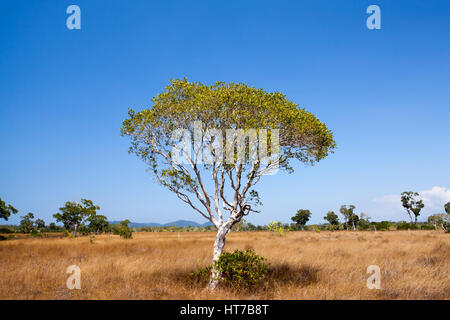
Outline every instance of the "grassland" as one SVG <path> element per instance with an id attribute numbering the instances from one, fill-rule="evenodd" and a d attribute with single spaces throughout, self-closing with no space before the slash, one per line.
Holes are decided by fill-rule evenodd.
<path id="1" fill-rule="evenodd" d="M 267 258 L 272 269 L 264 284 L 256 290 L 238 292 L 220 288 L 213 292 L 204 290 L 204 283 L 193 281 L 188 275 L 191 271 L 210 264 L 214 232 L 188 233 L 134 233 L 133 239 L 126 240 L 113 235 L 96 236 L 92 242 L 90 237 L 68 238 L 21 239 L 0 242 L 0 299 L 450 299 L 450 236 L 439 231 L 399 231 L 385 232 L 341 231 L 337 232 L 289 232 L 284 237 L 274 236 L 267 232 L 235 232 L 228 235 L 225 250 L 253 248 L 256 252 Z M 70 290 L 66 288 L 66 267 L 74 264 L 81 268 L 81 290 Z M 366 286 L 368 265 L 378 265 L 381 270 L 381 290 L 369 290 Z"/>

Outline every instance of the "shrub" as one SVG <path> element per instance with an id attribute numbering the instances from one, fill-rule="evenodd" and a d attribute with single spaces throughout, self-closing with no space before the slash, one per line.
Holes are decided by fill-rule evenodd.
<path id="1" fill-rule="evenodd" d="M 284 231 L 285 231 L 280 221 L 275 222 L 271 221 L 269 224 L 269 230 L 271 231 L 272 235 L 277 234 L 280 236 L 284 236 Z"/>
<path id="2" fill-rule="evenodd" d="M 252 249 L 244 250 L 246 251 L 236 250 L 231 253 L 223 253 L 216 263 L 217 270 L 221 273 L 222 277 L 221 285 L 233 289 L 241 290 L 242 289 L 250 289 L 254 288 L 265 278 L 268 273 L 268 266 L 264 262 L 266 259 L 256 254 Z M 191 283 L 199 284 L 203 286 L 208 282 L 211 274 L 212 266 L 211 265 L 189 273 L 189 279 Z"/>
<path id="3" fill-rule="evenodd" d="M 268 267 L 265 262 L 264 264 L 265 258 L 257 254 L 251 249 L 244 250 L 246 251 L 236 250 L 232 253 L 224 252 L 216 263 L 216 267 L 222 275 L 222 281 L 224 285 L 238 289 L 253 287 L 263 280 L 268 271 Z"/>
<path id="4" fill-rule="evenodd" d="M 409 223 L 405 221 L 402 221 L 397 224 L 397 230 L 408 230 L 408 229 L 412 230 L 417 229 L 417 226 L 412 223 Z"/>
<path id="5" fill-rule="evenodd" d="M 131 239 L 132 237 L 132 231 L 129 227 L 128 224 L 131 222 L 128 220 L 124 220 L 119 224 L 117 228 L 117 232 L 120 236 L 121 237 L 127 239 Z"/>
<path id="6" fill-rule="evenodd" d="M 43 236 L 40 232 L 35 229 L 33 229 L 30 234 L 30 237 L 37 237 L 42 238 Z"/>
<path id="7" fill-rule="evenodd" d="M 0 227 L 0 233 L 5 234 L 13 233 L 13 230 L 9 229 L 11 228 L 5 227 Z"/>

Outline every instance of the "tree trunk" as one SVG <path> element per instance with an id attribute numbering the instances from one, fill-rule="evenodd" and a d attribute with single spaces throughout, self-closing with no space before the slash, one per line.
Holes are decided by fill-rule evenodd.
<path id="1" fill-rule="evenodd" d="M 230 223 L 226 223 L 219 228 L 217 232 L 216 237 L 214 244 L 212 266 L 208 288 L 210 290 L 214 290 L 217 286 L 222 276 L 218 271 L 215 265 L 223 251 L 225 245 L 226 239 L 226 234 L 230 231 L 231 227 Z"/>
<path id="2" fill-rule="evenodd" d="M 74 227 L 73 235 L 75 238 L 77 234 L 78 224 L 75 224 Z"/>

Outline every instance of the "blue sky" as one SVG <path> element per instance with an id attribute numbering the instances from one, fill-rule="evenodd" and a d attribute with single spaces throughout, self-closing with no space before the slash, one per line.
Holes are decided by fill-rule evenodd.
<path id="1" fill-rule="evenodd" d="M 270 91 L 282 91 L 290 99 L 313 113 L 334 132 L 338 147 L 335 153 L 313 167 L 297 165 L 295 174 L 280 174 L 264 178 L 259 187 L 263 203 L 262 212 L 248 218 L 259 225 L 276 219 L 287 223 L 299 208 L 312 210 L 312 223 L 320 223 L 328 210 L 338 211 L 341 204 L 355 204 L 358 212 L 366 212 L 375 219 L 408 219 L 399 205 L 399 194 L 406 190 L 421 191 L 427 203 L 423 216 L 441 211 L 444 203 L 450 200 L 450 125 L 450 1 L 364 1 L 360 0 L 312 1 L 47 1 L 3 0 L 0 4 L 0 197 L 21 211 L 8 223 L 17 223 L 29 211 L 50 223 L 52 216 L 65 201 L 88 197 L 101 206 L 100 212 L 113 220 L 128 218 L 138 222 L 169 222 L 177 219 L 204 220 L 173 195 L 155 183 L 142 162 L 128 152 L 129 141 L 120 135 L 120 127 L 129 107 L 140 109 L 151 106 L 151 98 L 163 90 L 169 79 L 186 77 L 190 80 L 210 84 L 216 81 L 241 82 Z M 381 7 L 381 30 L 368 30 L 366 9 L 371 3 Z M 68 30 L 66 8 L 75 3 L 81 8 L 81 30 Z"/>

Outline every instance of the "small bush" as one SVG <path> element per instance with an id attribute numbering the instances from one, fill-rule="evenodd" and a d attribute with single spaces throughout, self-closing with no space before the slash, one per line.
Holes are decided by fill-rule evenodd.
<path id="1" fill-rule="evenodd" d="M 216 263 L 216 267 L 222 276 L 221 282 L 220 284 L 231 289 L 235 289 L 239 290 L 244 289 L 254 289 L 265 278 L 268 273 L 268 266 L 265 262 L 265 258 L 257 254 L 251 249 L 244 250 L 246 251 L 236 250 L 231 253 L 224 252 Z M 211 274 L 212 265 L 194 271 L 189 274 L 190 282 L 195 284 L 204 285 L 207 283 Z"/>
<path id="2" fill-rule="evenodd" d="M 413 230 L 417 229 L 417 226 L 412 223 L 404 222 L 406 221 L 402 221 L 397 224 L 397 230 L 409 230 L 407 229 Z"/>
<path id="3" fill-rule="evenodd" d="M 0 227 L 0 233 L 5 234 L 13 233 L 14 231 L 7 227 Z"/>
<path id="4" fill-rule="evenodd" d="M 216 267 L 222 275 L 222 281 L 224 285 L 239 289 L 251 287 L 256 285 L 265 278 L 268 271 L 268 266 L 264 262 L 266 259 L 256 253 L 251 249 L 243 251 L 237 250 L 231 253 L 223 253 L 216 263 Z"/>
<path id="5" fill-rule="evenodd" d="M 116 234 L 121 235 L 119 236 L 125 239 L 131 239 L 132 237 L 132 231 L 129 227 L 128 225 L 130 222 L 128 219 L 123 221 L 120 224 L 116 225 L 113 226 L 113 233 Z"/>
<path id="6" fill-rule="evenodd" d="M 42 238 L 43 236 L 40 232 L 35 229 L 33 229 L 30 234 L 30 237 L 35 237 Z"/>

